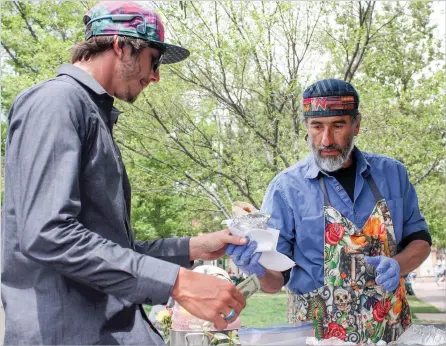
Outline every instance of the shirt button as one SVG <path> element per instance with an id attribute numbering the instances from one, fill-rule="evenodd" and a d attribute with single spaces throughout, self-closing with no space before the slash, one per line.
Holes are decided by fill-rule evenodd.
<path id="1" fill-rule="evenodd" d="M 336 187 L 335 187 L 337 191 L 339 191 L 341 187 L 339 186 L 341 185 L 336 185 Z"/>

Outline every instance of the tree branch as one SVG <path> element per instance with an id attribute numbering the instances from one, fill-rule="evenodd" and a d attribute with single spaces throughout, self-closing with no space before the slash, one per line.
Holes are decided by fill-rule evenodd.
<path id="1" fill-rule="evenodd" d="M 34 73 L 35 73 L 39 72 L 34 68 L 24 64 L 20 61 L 19 61 L 17 57 L 2 39 L 1 44 L 2 46 L 8 54 L 14 63 L 15 65 L 16 63 L 17 67 L 22 68 L 26 70 L 31 71 Z"/>
<path id="2" fill-rule="evenodd" d="M 437 168 L 438 160 L 437 158 L 432 164 L 426 171 L 423 175 L 415 180 L 413 184 L 414 186 L 421 182 L 422 181 L 426 178 Z"/>
<path id="3" fill-rule="evenodd" d="M 28 30 L 31 34 L 33 38 L 37 41 L 38 41 L 38 38 L 36 34 L 28 20 L 24 9 L 23 9 L 21 4 L 17 1 L 13 1 L 13 3 L 24 21 Z"/>

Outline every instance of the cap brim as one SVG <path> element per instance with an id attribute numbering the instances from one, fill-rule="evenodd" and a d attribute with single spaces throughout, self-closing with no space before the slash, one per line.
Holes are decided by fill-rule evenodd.
<path id="1" fill-rule="evenodd" d="M 161 63 L 164 64 L 170 64 L 179 62 L 188 58 L 190 54 L 189 50 L 186 49 L 182 47 L 166 43 L 162 43 L 165 49 Z"/>
<path id="2" fill-rule="evenodd" d="M 352 110 L 335 110 L 317 111 L 313 111 L 303 112 L 304 117 L 309 118 L 327 117 L 338 116 L 344 116 L 348 115 L 356 117 L 358 115 L 359 111 L 356 109 Z"/>

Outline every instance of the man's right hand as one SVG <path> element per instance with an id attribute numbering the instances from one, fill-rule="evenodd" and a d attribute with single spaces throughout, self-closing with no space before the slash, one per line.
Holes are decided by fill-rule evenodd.
<path id="1" fill-rule="evenodd" d="M 221 330 L 227 327 L 228 324 L 234 321 L 246 305 L 246 301 L 244 297 L 231 282 L 209 275 L 198 273 L 180 267 L 177 279 L 172 291 L 171 296 L 185 309 L 193 315 L 201 319 L 212 322 L 217 329 Z M 236 313 L 232 319 L 226 320 L 222 317 L 228 315 L 233 308 Z"/>

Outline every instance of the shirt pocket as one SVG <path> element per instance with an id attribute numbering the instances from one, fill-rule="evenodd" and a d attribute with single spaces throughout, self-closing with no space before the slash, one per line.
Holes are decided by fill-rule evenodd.
<path id="1" fill-rule="evenodd" d="M 323 274 L 324 262 L 324 221 L 322 209 L 320 215 L 308 216 L 302 217 L 300 226 L 298 232 L 296 232 L 296 241 L 297 251 L 295 253 L 295 262 L 300 266 L 304 268 L 308 274 L 322 286 L 324 282 Z"/>
<path id="2" fill-rule="evenodd" d="M 314 258 L 316 256 L 320 256 L 320 258 L 323 258 L 324 243 L 324 220 L 322 211 L 320 215 L 302 217 L 301 221 L 300 230 L 296 236 L 299 245 L 303 252 Z"/>
<path id="3" fill-rule="evenodd" d="M 393 227 L 396 240 L 396 243 L 399 244 L 402 238 L 403 226 L 403 199 L 401 198 L 397 198 L 399 199 L 386 200 L 386 202 L 388 206 L 392 220 Z"/>

